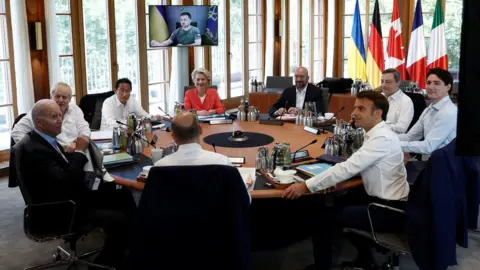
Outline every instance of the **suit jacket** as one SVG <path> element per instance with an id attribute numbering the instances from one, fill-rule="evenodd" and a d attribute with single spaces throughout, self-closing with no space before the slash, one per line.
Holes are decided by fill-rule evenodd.
<path id="1" fill-rule="evenodd" d="M 205 110 L 207 111 L 215 109 L 217 114 L 223 114 L 225 110 L 223 105 L 218 94 L 217 90 L 212 88 L 207 88 L 206 92 L 206 96 L 204 102 L 202 103 L 200 98 L 198 95 L 198 89 L 193 89 L 189 90 L 185 93 L 184 104 L 186 110 L 194 109 L 198 111 Z"/>
<path id="2" fill-rule="evenodd" d="M 87 198 L 90 191 L 84 183 L 84 166 L 88 160 L 84 154 L 78 153 L 65 153 L 61 147 L 58 148 L 68 160 L 66 161 L 59 152 L 36 132 L 32 131 L 25 136 L 20 142 L 15 145 L 14 150 L 15 155 L 20 155 L 18 158 L 19 164 L 14 164 L 14 166 L 19 166 L 17 171 L 21 173 L 21 178 L 31 198 L 32 203 L 41 203 L 53 201 L 68 200 L 73 200 L 76 202 Z"/>
<path id="3" fill-rule="evenodd" d="M 281 96 L 278 101 L 274 104 L 272 106 L 269 110 L 269 115 L 273 115 L 279 108 L 286 107 L 287 111 L 291 107 L 296 107 L 296 85 L 291 87 L 287 88 L 283 91 Z M 324 108 L 322 93 L 321 89 L 309 83 L 306 90 L 305 98 L 304 102 L 316 102 L 316 108 L 318 113 L 325 113 L 326 108 Z M 303 103 L 302 108 L 305 107 Z"/>
<path id="4" fill-rule="evenodd" d="M 230 166 L 218 165 L 203 165 L 201 166 L 179 166 L 153 167 L 150 172 L 138 208 L 138 213 L 131 238 L 129 259 L 130 269 L 195 269 L 206 268 L 212 270 L 222 269 L 239 270 L 251 269 L 250 246 L 250 200 L 244 183 L 237 169 Z"/>
<path id="5" fill-rule="evenodd" d="M 475 224 L 468 224 L 472 220 L 478 220 L 478 198 L 479 172 L 475 158 L 455 156 L 456 142 L 455 138 L 450 144 L 433 152 L 427 164 L 426 168 L 415 182 L 410 192 L 407 207 L 407 226 L 409 241 L 413 257 L 420 269 L 436 270 L 445 269 L 449 266 L 457 264 L 456 257 L 456 243 L 466 248 L 468 244 L 468 228 Z"/>

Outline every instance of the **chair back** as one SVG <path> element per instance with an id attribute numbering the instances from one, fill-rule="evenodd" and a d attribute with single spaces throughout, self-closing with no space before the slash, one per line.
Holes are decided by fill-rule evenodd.
<path id="1" fill-rule="evenodd" d="M 15 168 L 14 166 L 9 166 L 9 180 L 8 187 L 12 188 L 18 186 Z M 21 114 L 16 117 L 12 126 L 12 131 L 15 126 L 26 114 L 27 113 L 22 113 L 24 114 Z M 14 157 L 12 153 L 13 151 L 12 149 L 15 144 L 15 142 L 11 136 L 11 141 L 10 146 L 11 150 L 10 153 L 10 161 L 14 160 Z"/>
<path id="2" fill-rule="evenodd" d="M 294 85 L 293 77 L 289 76 L 267 76 L 266 81 L 265 88 L 279 88 L 284 89 L 290 87 Z"/>
<path id="3" fill-rule="evenodd" d="M 249 197 L 241 176 L 235 167 L 221 165 L 207 165 L 203 166 L 186 166 L 152 167 L 138 206 L 138 213 L 132 233 L 131 238 L 129 262 L 132 269 L 197 269 L 201 268 L 212 269 L 250 269 L 250 242 Z"/>
<path id="4" fill-rule="evenodd" d="M 91 129 L 100 129 L 102 114 L 102 109 L 103 103 L 106 99 L 115 94 L 114 90 L 102 93 L 94 94 L 89 94 L 81 98 L 79 106 L 84 114 L 84 118 L 89 124 Z"/>
<path id="5" fill-rule="evenodd" d="M 414 109 L 414 115 L 411 122 L 409 128 L 408 126 L 407 132 L 411 129 L 418 120 L 421 115 L 425 109 L 426 107 L 426 102 L 424 96 L 420 94 L 416 93 L 408 92 L 404 92 L 406 95 L 410 97 L 413 103 Z"/>
<path id="6" fill-rule="evenodd" d="M 22 164 L 22 155 L 24 154 L 25 140 L 22 140 L 11 149 L 11 162 L 10 166 L 14 168 L 16 176 L 16 181 L 19 187 L 26 206 L 24 210 L 24 231 L 27 237 L 37 242 L 43 242 L 66 237 L 71 235 L 72 226 L 76 207 L 73 201 L 50 202 L 44 203 L 34 203 L 35 190 L 29 187 L 23 176 L 22 172 L 29 169 L 28 164 Z M 34 179 L 38 181 L 42 181 L 45 179 Z"/>

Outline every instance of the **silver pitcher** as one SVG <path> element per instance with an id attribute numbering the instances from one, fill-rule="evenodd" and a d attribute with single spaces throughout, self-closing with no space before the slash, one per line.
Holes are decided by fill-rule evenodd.
<path id="1" fill-rule="evenodd" d="M 145 134 L 148 135 L 152 134 L 152 126 L 151 119 L 147 117 L 146 117 L 142 119 L 141 124 L 142 128 L 145 130 Z"/>
<path id="2" fill-rule="evenodd" d="M 130 155 L 134 156 L 142 153 L 143 151 L 143 145 L 141 139 L 135 136 L 129 136 L 127 140 L 127 151 Z"/>
<path id="3" fill-rule="evenodd" d="M 244 109 L 245 108 L 244 105 L 240 105 L 238 108 L 237 120 L 240 121 L 247 121 L 247 114 Z"/>
<path id="4" fill-rule="evenodd" d="M 258 170 L 267 169 L 268 152 L 268 148 L 264 147 L 260 147 L 257 152 L 256 160 L 255 161 L 256 169 Z"/>
<path id="5" fill-rule="evenodd" d="M 333 156 L 339 156 L 340 154 L 340 149 L 339 144 L 335 138 L 336 137 L 329 137 L 325 142 L 325 154 Z"/>
<path id="6" fill-rule="evenodd" d="M 249 110 L 247 111 L 249 111 L 247 115 L 247 120 L 250 122 L 254 122 L 258 120 L 258 116 L 259 114 L 257 108 L 253 106 L 249 106 Z"/>
<path id="7" fill-rule="evenodd" d="M 304 114 L 302 110 L 299 110 L 297 113 L 295 120 L 295 124 L 301 126 L 304 124 Z"/>
<path id="8" fill-rule="evenodd" d="M 313 119 L 312 112 L 306 112 L 306 115 L 304 119 L 304 126 L 311 127 L 313 127 L 314 117 Z"/>
<path id="9" fill-rule="evenodd" d="M 112 148 L 115 150 L 119 150 L 121 147 L 121 128 L 117 127 L 115 127 L 113 128 L 112 141 Z"/>

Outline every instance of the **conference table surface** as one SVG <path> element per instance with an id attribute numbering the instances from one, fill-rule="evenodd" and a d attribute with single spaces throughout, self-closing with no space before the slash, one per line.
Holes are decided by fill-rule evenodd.
<path id="1" fill-rule="evenodd" d="M 213 134 L 227 132 L 233 132 L 237 130 L 244 132 L 254 132 L 267 134 L 273 137 L 274 141 L 268 145 L 264 145 L 269 149 L 270 154 L 276 142 L 289 142 L 291 150 L 294 151 L 316 139 L 319 141 L 315 144 L 311 145 L 306 148 L 309 152 L 310 156 L 314 158 L 324 154 L 323 143 L 327 137 L 333 135 L 330 133 L 323 133 L 316 135 L 305 131 L 302 126 L 298 126 L 292 123 L 286 123 L 282 126 L 266 125 L 259 124 L 259 122 L 248 122 L 234 121 L 233 124 L 211 125 L 205 123 L 201 124 L 202 130 L 200 144 L 204 150 L 208 150 L 213 151 L 213 147 L 203 141 L 204 137 Z M 245 163 L 241 167 L 255 167 L 255 160 L 257 153 L 259 147 L 239 148 L 231 148 L 216 146 L 216 152 L 229 157 L 245 157 Z M 278 198 L 282 196 L 284 190 L 273 189 L 264 189 L 260 190 L 256 189 L 250 191 L 252 198 Z M 116 184 L 139 190 L 143 190 L 145 183 L 137 181 L 134 179 L 128 179 L 113 175 L 115 179 Z M 346 189 L 358 186 L 362 184 L 361 178 L 352 178 L 352 179 L 339 183 L 336 187 L 323 191 L 323 193 Z M 170 132 L 159 130 L 153 131 L 158 138 L 156 147 L 165 147 L 173 142 Z M 151 147 L 144 149 L 143 154 L 151 158 Z M 312 162 L 310 160 L 303 163 Z"/>

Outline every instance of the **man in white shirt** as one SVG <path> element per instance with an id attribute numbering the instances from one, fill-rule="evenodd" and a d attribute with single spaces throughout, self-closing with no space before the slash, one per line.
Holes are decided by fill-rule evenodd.
<path id="1" fill-rule="evenodd" d="M 449 93 L 453 84 L 453 77 L 448 71 L 438 68 L 432 68 L 427 75 L 427 96 L 432 102 L 423 112 L 416 123 L 407 134 L 398 134 L 401 144 L 402 150 L 406 153 L 412 152 L 426 155 L 430 155 L 435 150 L 447 145 L 452 140 L 456 137 L 457 117 L 457 106 L 450 100 Z"/>
<path id="2" fill-rule="evenodd" d="M 381 83 L 381 88 L 384 95 L 386 96 L 389 103 L 389 108 L 386 120 L 386 124 L 390 127 L 391 130 L 398 134 L 402 134 L 405 133 L 410 125 L 414 115 L 414 107 L 411 98 L 402 92 L 399 87 L 401 82 L 400 77 L 400 72 L 394 69 L 387 69 L 382 72 Z"/>
<path id="3" fill-rule="evenodd" d="M 320 174 L 305 181 L 305 183 L 294 184 L 285 190 L 283 197 L 287 199 L 295 199 L 307 193 L 320 191 L 333 186 L 360 173 L 362 177 L 364 188 L 350 191 L 346 194 L 339 197 L 335 203 L 335 215 L 331 217 L 324 213 L 318 213 L 320 219 L 324 219 L 317 224 L 314 235 L 316 269 L 328 269 L 331 265 L 332 230 L 348 227 L 371 231 L 370 224 L 367 212 L 368 203 L 376 202 L 398 208 L 403 208 L 409 194 L 409 186 L 406 180 L 406 171 L 403 161 L 403 153 L 400 146 L 400 142 L 394 132 L 386 125 L 384 121 L 388 112 L 388 101 L 382 94 L 372 91 L 365 91 L 358 94 L 352 115 L 355 119 L 357 126 L 365 129 L 364 143 L 360 149 L 344 162 L 339 163 Z M 383 231 L 388 231 L 395 228 L 399 223 L 399 217 L 394 214 L 381 212 L 381 215 L 372 215 L 376 230 Z M 352 237 L 352 242 L 358 249 L 358 258 L 355 266 L 369 267 L 373 260 L 371 250 L 365 246 L 364 240 Z"/>
<path id="4" fill-rule="evenodd" d="M 132 84 L 130 80 L 126 78 L 122 78 L 117 81 L 115 89 L 115 95 L 112 96 L 106 99 L 103 104 L 102 111 L 101 130 L 111 130 L 115 127 L 119 126 L 118 121 L 126 124 L 128 115 L 132 113 L 139 118 L 144 117 L 148 117 L 148 114 L 135 99 L 131 99 L 130 97 L 132 90 Z M 160 121 L 161 117 L 156 116 Z"/>
<path id="5" fill-rule="evenodd" d="M 172 131 L 171 135 L 173 139 L 178 146 L 177 152 L 167 156 L 158 161 L 153 165 L 158 166 L 167 166 L 190 165 L 209 165 L 213 164 L 224 165 L 232 165 L 228 157 L 214 152 L 203 150 L 199 143 L 200 143 L 200 136 L 202 133 L 202 129 L 198 122 L 198 121 L 194 114 L 190 112 L 182 112 L 176 116 L 172 122 L 171 129 Z"/>
<path id="6" fill-rule="evenodd" d="M 72 152 L 75 148 L 75 142 L 77 137 L 82 136 L 90 137 L 91 133 L 88 122 L 85 121 L 82 110 L 74 103 L 70 103 L 72 96 L 72 90 L 68 84 L 61 82 L 52 87 L 51 95 L 52 99 L 58 104 L 63 115 L 62 129 L 60 134 L 57 136 L 57 140 L 61 146 L 65 149 L 66 152 Z M 30 111 L 16 124 L 11 133 L 13 140 L 17 143 L 28 133 L 34 129 L 34 123 Z"/>

